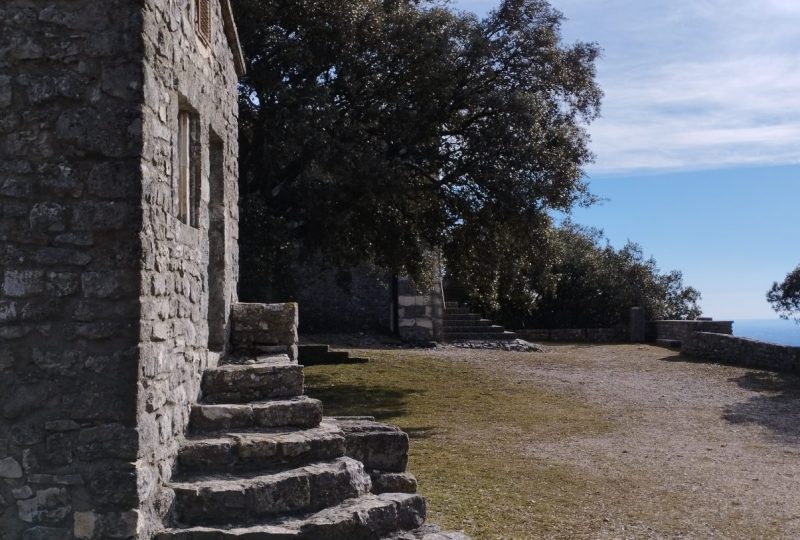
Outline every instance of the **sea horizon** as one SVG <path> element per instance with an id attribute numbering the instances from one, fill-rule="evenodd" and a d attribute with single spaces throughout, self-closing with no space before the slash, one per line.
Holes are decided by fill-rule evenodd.
<path id="1" fill-rule="evenodd" d="M 781 345 L 796 346 L 800 347 L 800 325 L 793 320 L 775 319 L 734 319 L 733 330 L 733 335 L 740 337 L 752 339 Z"/>

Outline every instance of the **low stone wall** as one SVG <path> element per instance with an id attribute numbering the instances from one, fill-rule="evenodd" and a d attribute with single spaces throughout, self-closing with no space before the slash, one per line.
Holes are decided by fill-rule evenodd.
<path id="1" fill-rule="evenodd" d="M 629 331 L 627 327 L 614 327 L 610 328 L 559 329 L 513 329 L 519 337 L 528 341 L 537 342 L 542 341 L 565 342 L 586 342 L 601 343 L 624 342 L 629 341 Z"/>
<path id="2" fill-rule="evenodd" d="M 681 352 L 686 355 L 707 360 L 746 367 L 760 368 L 788 372 L 800 373 L 800 347 L 782 346 L 720 333 L 702 332 L 696 332 L 682 342 Z"/>
<path id="3" fill-rule="evenodd" d="M 728 335 L 732 334 L 733 321 L 690 320 L 659 320 L 648 322 L 646 328 L 646 337 L 648 341 L 663 340 L 674 340 L 683 342 L 688 339 L 696 332 L 708 332 Z"/>

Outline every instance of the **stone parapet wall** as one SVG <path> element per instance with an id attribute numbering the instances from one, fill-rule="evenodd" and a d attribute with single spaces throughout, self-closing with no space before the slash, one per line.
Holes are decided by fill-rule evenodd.
<path id="1" fill-rule="evenodd" d="M 646 328 L 647 341 L 664 340 L 670 340 L 683 341 L 689 338 L 696 332 L 709 332 L 723 334 L 732 334 L 732 321 L 687 320 L 686 320 L 659 320 L 655 321 L 648 321 Z"/>
<path id="2" fill-rule="evenodd" d="M 760 368 L 786 372 L 800 372 L 800 347 L 783 346 L 725 334 L 706 332 L 698 332 L 682 342 L 681 352 L 686 355 L 702 359 L 723 363 L 747 367 Z"/>
<path id="3" fill-rule="evenodd" d="M 604 343 L 625 342 L 629 340 L 629 331 L 627 327 L 614 327 L 610 328 L 559 329 L 514 329 L 514 331 L 520 338 L 534 342 L 541 341 L 564 342 L 581 342 Z"/>

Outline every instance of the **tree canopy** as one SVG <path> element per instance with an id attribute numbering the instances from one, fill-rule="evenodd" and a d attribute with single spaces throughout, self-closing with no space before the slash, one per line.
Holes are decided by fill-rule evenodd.
<path id="1" fill-rule="evenodd" d="M 774 282 L 767 294 L 767 299 L 777 313 L 784 319 L 794 318 L 800 324 L 800 265 L 788 273 L 782 282 Z"/>
<path id="2" fill-rule="evenodd" d="M 701 295 L 695 288 L 684 286 L 681 271 L 661 272 L 654 258 L 645 258 L 640 246 L 631 242 L 619 249 L 612 248 L 600 230 L 576 225 L 568 222 L 553 230 L 548 240 L 548 262 L 534 274 L 526 276 L 528 290 L 534 291 L 533 310 L 527 311 L 513 308 L 514 302 L 501 302 L 498 316 L 518 325 L 544 327 L 606 327 L 628 322 L 630 307 L 639 306 L 644 308 L 649 319 L 694 319 L 701 315 L 698 303 Z"/>
<path id="3" fill-rule="evenodd" d="M 449 9 L 443 4 L 405 0 L 240 0 L 237 4 L 237 22 L 249 69 L 240 87 L 242 287 L 246 297 L 279 272 L 284 255 L 300 249 L 322 253 L 327 259 L 345 266 L 361 261 L 423 279 L 426 251 L 444 251 L 450 265 L 468 264 L 469 253 L 483 253 L 483 262 L 472 265 L 474 293 L 490 300 L 506 294 L 522 303 L 533 301 L 527 281 L 514 277 L 535 274 L 541 269 L 552 210 L 565 210 L 592 201 L 583 178 L 583 167 L 591 161 L 586 126 L 598 116 L 601 92 L 594 79 L 599 47 L 590 43 L 563 44 L 560 33 L 562 15 L 543 0 L 506 0 L 484 19 Z"/>

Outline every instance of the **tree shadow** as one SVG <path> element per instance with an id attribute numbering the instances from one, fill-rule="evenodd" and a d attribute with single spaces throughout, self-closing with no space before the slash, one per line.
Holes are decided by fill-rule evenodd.
<path id="1" fill-rule="evenodd" d="M 800 376 L 785 373 L 766 371 L 749 371 L 743 375 L 730 379 L 742 388 L 757 394 L 746 401 L 726 408 L 722 417 L 732 424 L 758 424 L 768 429 L 778 438 L 787 442 L 800 443 L 800 393 Z"/>
<path id="2" fill-rule="evenodd" d="M 406 414 L 408 401 L 413 394 L 418 394 L 418 390 L 386 385 L 366 385 L 331 383 L 331 377 L 321 374 L 307 374 L 305 378 L 306 388 L 306 394 L 311 397 L 322 401 L 324 411 L 326 416 L 373 416 L 378 420 L 400 417 Z"/>

